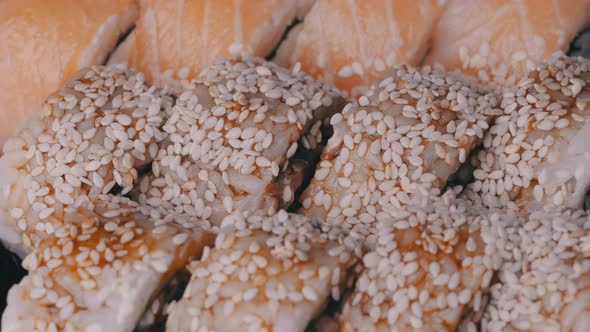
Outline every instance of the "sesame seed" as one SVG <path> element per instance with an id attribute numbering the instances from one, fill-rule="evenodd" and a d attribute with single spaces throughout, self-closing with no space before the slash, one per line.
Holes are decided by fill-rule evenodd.
<path id="1" fill-rule="evenodd" d="M 306 286 L 302 289 L 302 291 L 303 297 L 308 300 L 311 301 L 317 301 L 318 299 L 317 293 L 316 292 L 313 288 Z"/>
<path id="2" fill-rule="evenodd" d="M 176 245 L 180 245 L 186 242 L 189 236 L 187 233 L 182 233 L 175 235 L 172 239 L 173 243 Z"/>
<path id="3" fill-rule="evenodd" d="M 257 66 L 256 69 L 257 74 L 261 76 L 268 76 L 272 75 L 272 72 L 267 67 L 263 66 Z"/>

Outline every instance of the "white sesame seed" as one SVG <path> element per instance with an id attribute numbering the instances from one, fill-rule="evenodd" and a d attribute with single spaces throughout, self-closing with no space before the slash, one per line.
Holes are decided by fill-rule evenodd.
<path id="1" fill-rule="evenodd" d="M 176 245 L 180 245 L 184 243 L 185 243 L 189 236 L 187 233 L 181 233 L 176 235 L 172 238 L 172 242 Z"/>
<path id="2" fill-rule="evenodd" d="M 313 288 L 308 286 L 304 286 L 302 290 L 303 297 L 308 300 L 314 302 L 318 300 L 318 296 L 316 292 Z"/>

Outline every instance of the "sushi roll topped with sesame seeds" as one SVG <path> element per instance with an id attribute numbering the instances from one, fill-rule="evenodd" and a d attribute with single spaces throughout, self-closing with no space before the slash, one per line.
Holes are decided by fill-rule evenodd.
<path id="1" fill-rule="evenodd" d="M 356 263 L 360 247 L 357 242 L 347 236 L 345 232 L 336 227 L 329 227 L 316 223 L 301 215 L 290 214 L 282 210 L 271 217 L 262 217 L 248 213 L 237 212 L 225 218 L 213 248 L 207 251 L 200 260 L 191 266 L 192 277 L 183 297 L 179 302 L 173 304 L 167 326 L 169 332 L 206 330 L 211 331 L 233 331 L 242 330 L 250 332 L 275 331 L 295 332 L 304 331 L 309 322 L 320 313 L 330 298 L 339 299 L 350 268 Z"/>
<path id="2" fill-rule="evenodd" d="M 166 135 L 161 129 L 166 117 L 166 110 L 172 107 L 172 98 L 164 92 L 146 83 L 142 74 L 118 66 L 104 67 L 97 66 L 81 70 L 69 79 L 62 88 L 48 97 L 41 107 L 31 118 L 4 146 L 4 154 L 0 159 L 0 185 L 2 189 L 0 203 L 0 227 L 7 231 L 0 233 L 0 239 L 13 250 L 23 255 L 39 241 L 52 234 L 67 221 L 67 210 L 82 206 L 91 207 L 100 195 L 106 195 L 119 188 L 123 194 L 129 192 L 138 176 L 138 167 L 149 164 L 159 150 L 159 143 Z"/>
<path id="3" fill-rule="evenodd" d="M 470 185 L 471 190 L 480 196 L 484 204 L 508 206 L 524 211 L 538 209 L 546 204 L 563 205 L 574 208 L 581 208 L 590 182 L 590 176 L 586 162 L 590 160 L 589 141 L 590 129 L 586 123 L 590 115 L 590 84 L 590 61 L 580 58 L 571 58 L 558 53 L 529 73 L 512 89 L 504 94 L 502 105 L 503 115 L 497 118 L 484 139 L 484 146 L 475 159 L 476 169 L 474 173 L 475 182 Z"/>
<path id="4" fill-rule="evenodd" d="M 125 198 L 113 198 L 97 204 L 98 208 L 113 212 L 112 217 L 105 217 L 83 208 L 68 212 L 69 223 L 56 229 L 56 233 L 40 241 L 34 250 L 22 262 L 29 273 L 22 281 L 11 289 L 8 296 L 8 305 L 2 317 L 2 331 L 11 332 L 38 331 L 106 331 L 121 332 L 132 331 L 153 296 L 181 269 L 210 242 L 210 235 L 198 227 L 188 229 L 177 224 L 158 222 L 139 212 L 138 205 Z"/>
<path id="5" fill-rule="evenodd" d="M 416 195 L 407 204 L 388 220 L 383 220 L 378 223 L 379 232 L 376 249 L 364 256 L 363 262 L 366 269 L 358 278 L 354 292 L 346 302 L 339 319 L 342 332 L 365 331 L 454 331 L 463 315 L 469 309 L 479 311 L 486 304 L 481 302 L 490 285 L 494 271 L 501 267 L 506 248 L 497 245 L 505 240 L 497 227 L 507 219 L 500 211 L 491 211 L 456 197 L 456 192 L 450 190 L 441 197 Z"/>
<path id="6" fill-rule="evenodd" d="M 190 219 L 199 218 L 210 227 L 216 228 L 225 216 L 236 210 L 247 210 L 271 216 L 280 208 L 287 208 L 294 199 L 296 190 L 304 179 L 295 172 L 290 172 L 291 159 L 300 151 L 312 152 L 307 134 L 320 134 L 318 130 L 323 120 L 338 111 L 344 103 L 338 91 L 314 80 L 300 72 L 290 72 L 273 64 L 250 58 L 239 60 L 222 59 L 206 69 L 199 78 L 190 83 L 178 97 L 169 118 L 163 125 L 163 129 L 170 137 L 163 142 L 152 166 L 153 172 L 140 181 L 139 202 L 154 209 L 162 217 L 173 214 L 185 216 Z M 282 174 L 295 175 L 290 177 Z"/>
<path id="7" fill-rule="evenodd" d="M 331 118 L 334 133 L 328 142 L 311 183 L 301 197 L 302 205 L 300 212 L 318 220 L 330 219 L 356 235 L 368 239 L 368 245 L 374 245 L 377 221 L 386 218 L 407 203 L 418 190 L 432 191 L 441 189 L 449 176 L 464 162 L 471 149 L 479 143 L 493 116 L 499 113 L 497 97 L 454 76 L 428 68 L 419 70 L 409 66 L 400 66 L 387 78 Z"/>
<path id="8" fill-rule="evenodd" d="M 505 224 L 505 234 L 510 234 L 506 242 L 513 246 L 508 258 L 498 274 L 497 281 L 491 288 L 489 305 L 484 310 L 481 325 L 482 331 L 565 331 L 580 332 L 587 331 L 590 324 L 590 215 L 585 211 L 551 207 L 531 213 L 528 218 L 512 225 Z"/>

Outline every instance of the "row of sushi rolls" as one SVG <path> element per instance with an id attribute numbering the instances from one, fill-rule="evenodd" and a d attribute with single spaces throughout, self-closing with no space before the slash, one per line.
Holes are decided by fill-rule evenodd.
<path id="1" fill-rule="evenodd" d="M 415 0 L 291 0 L 78 1 L 0 0 L 0 49 L 0 69 L 0 86 L 10 93 L 0 93 L 3 149 L 0 159 L 1 332 L 245 331 L 315 332 L 432 331 L 590 331 L 590 213 L 585 211 L 590 177 L 590 89 L 590 41 L 584 28 L 590 21 L 590 1 L 584 0 Z M 89 44 L 70 36 L 92 31 Z"/>

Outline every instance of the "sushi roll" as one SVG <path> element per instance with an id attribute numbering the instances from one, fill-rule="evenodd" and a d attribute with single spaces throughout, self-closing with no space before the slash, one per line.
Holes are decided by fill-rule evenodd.
<path id="1" fill-rule="evenodd" d="M 411 200 L 412 196 L 419 191 L 437 191 L 443 187 L 447 179 L 465 160 L 471 149 L 480 143 L 494 115 L 498 113 L 496 97 L 453 76 L 427 68 L 419 70 L 409 66 L 399 66 L 392 74 L 354 102 L 345 106 L 342 112 L 334 115 L 330 120 L 335 132 L 329 140 L 310 184 L 301 196 L 302 207 L 299 212 L 315 220 L 327 220 L 340 225 L 356 237 L 365 238 L 370 248 L 374 245 L 377 233 L 376 222 L 386 219 Z"/>
<path id="2" fill-rule="evenodd" d="M 511 260 L 505 263 L 498 277 L 498 282 L 491 287 L 490 302 L 484 311 L 481 327 L 483 331 L 567 331 L 578 332 L 587 331 L 590 324 L 590 215 L 582 210 L 569 210 L 551 208 L 533 212 L 526 221 L 519 225 L 518 232 L 512 232 L 515 236 L 512 241 L 515 245 Z"/>
<path id="3" fill-rule="evenodd" d="M 115 0 L 104 2 L 89 0 L 2 0 L 0 4 L 0 79 L 0 147 L 33 114 L 48 95 L 63 85 L 64 81 L 78 70 L 87 66 L 103 64 L 121 36 L 132 27 L 138 16 L 138 6 L 135 0 Z"/>
<path id="4" fill-rule="evenodd" d="M 124 195 L 132 189 L 140 167 L 149 164 L 158 151 L 160 142 L 167 135 L 161 129 L 166 117 L 166 111 L 172 107 L 172 97 L 146 83 L 142 74 L 116 66 L 105 67 L 97 66 L 79 71 L 65 83 L 64 87 L 49 96 L 32 118 L 4 145 L 4 154 L 0 159 L 0 240 L 10 249 L 24 256 L 42 240 L 69 222 L 68 211 L 83 206 L 91 210 L 97 197 L 118 190 Z"/>
<path id="5" fill-rule="evenodd" d="M 10 290 L 8 297 L 8 305 L 2 317 L 2 331 L 10 332 L 39 331 L 132 331 L 151 298 L 163 287 L 176 271 L 184 267 L 193 255 L 200 255 L 202 249 L 209 244 L 210 235 L 195 225 L 191 230 L 172 223 L 156 222 L 138 212 L 138 204 L 125 198 L 111 197 L 97 204 L 96 210 L 108 211 L 109 217 L 81 208 L 70 214 L 71 222 L 56 229 L 55 233 L 41 241 L 33 252 L 22 261 L 29 273 L 21 282 Z"/>
<path id="6" fill-rule="evenodd" d="M 385 75 L 394 65 L 401 64 L 419 65 L 427 52 L 428 44 L 439 17 L 443 12 L 446 1 L 427 0 L 409 1 L 373 0 L 369 1 L 355 0 L 344 1 L 336 0 L 317 0 L 301 24 L 292 29 L 285 40 L 280 46 L 274 61 L 286 67 L 298 67 L 316 78 L 333 84 L 340 89 L 351 92 L 355 95 L 360 94 L 375 81 L 383 79 Z"/>
<path id="7" fill-rule="evenodd" d="M 581 208 L 590 182 L 590 176 L 586 163 L 590 159 L 588 138 L 590 127 L 585 123 L 590 116 L 588 103 L 590 99 L 590 61 L 580 58 L 572 58 L 556 53 L 548 61 L 527 74 L 514 88 L 504 94 L 502 105 L 503 115 L 498 118 L 485 136 L 483 149 L 476 155 L 475 162 L 474 181 L 469 187 L 484 204 L 490 206 L 508 206 L 526 213 L 548 204 L 567 206 L 573 208 Z"/>
<path id="8" fill-rule="evenodd" d="M 344 103 L 338 91 L 314 80 L 302 73 L 292 73 L 273 64 L 252 58 L 245 57 L 240 59 L 222 59 L 206 69 L 199 78 L 190 83 L 178 97 L 169 118 L 162 127 L 168 138 L 163 141 L 152 166 L 153 171 L 140 181 L 138 199 L 141 204 L 150 208 L 156 219 L 177 216 L 192 224 L 196 217 L 215 232 L 223 218 L 234 211 L 253 211 L 265 215 L 272 215 L 281 208 L 287 208 L 295 198 L 295 194 L 304 179 L 302 175 L 305 167 L 313 169 L 314 165 L 293 157 L 304 154 L 308 160 L 313 159 L 321 133 L 320 128 L 323 121 L 341 108 Z"/>
<path id="9" fill-rule="evenodd" d="M 527 71 L 539 64 L 556 51 L 566 51 L 576 35 L 590 20 L 590 1 L 562 0 L 536 0 L 514 1 L 494 0 L 472 1 L 450 0 L 432 36 L 432 45 L 425 60 L 426 65 L 443 64 L 446 70 L 460 70 L 466 75 L 481 82 L 495 87 L 500 90 L 515 85 Z"/>
<path id="10" fill-rule="evenodd" d="M 340 331 L 454 331 L 464 312 L 470 310 L 480 310 L 482 297 L 489 287 L 494 271 L 500 268 L 505 254 L 496 243 L 502 237 L 498 230 L 500 214 L 472 205 L 467 201 L 456 198 L 456 192 L 450 190 L 441 197 L 414 197 L 412 201 L 388 220 L 379 222 L 379 232 L 376 249 L 364 256 L 363 262 L 366 269 L 357 280 L 354 292 L 348 299 L 340 316 Z"/>
<path id="11" fill-rule="evenodd" d="M 113 64 L 125 64 L 145 73 L 148 80 L 158 84 L 167 83 L 172 79 L 189 79 L 197 75 L 219 58 L 245 53 L 261 57 L 269 55 L 278 44 L 285 30 L 297 17 L 302 18 L 309 9 L 314 0 L 266 0 L 262 1 L 224 0 L 181 0 L 169 1 L 141 0 L 139 18 L 136 27 L 114 53 L 108 63 Z"/>
<path id="12" fill-rule="evenodd" d="M 166 331 L 281 331 L 290 332 L 304 331 L 308 323 L 321 312 L 330 297 L 338 298 L 348 275 L 347 271 L 355 264 L 359 245 L 336 228 L 328 228 L 312 221 L 302 215 L 290 214 L 282 210 L 270 217 L 261 217 L 248 213 L 235 213 L 225 218 L 213 248 L 206 251 L 201 260 L 191 265 L 192 278 L 182 299 L 172 305 Z"/>

